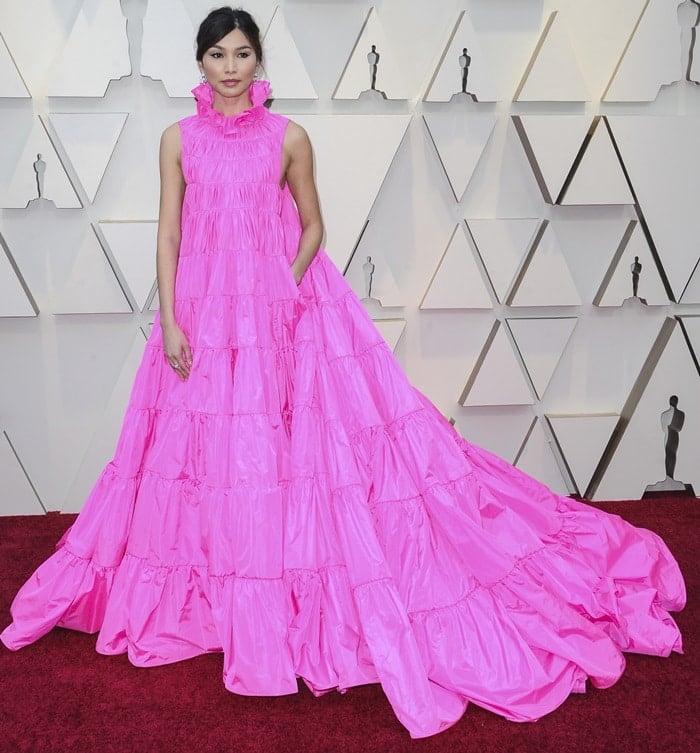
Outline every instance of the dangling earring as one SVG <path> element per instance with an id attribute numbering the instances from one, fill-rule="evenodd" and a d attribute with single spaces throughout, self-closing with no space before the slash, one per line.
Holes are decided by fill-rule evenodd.
<path id="1" fill-rule="evenodd" d="M 258 81 L 260 77 L 259 70 L 257 69 L 256 68 L 253 79 L 254 81 Z"/>
<path id="2" fill-rule="evenodd" d="M 207 81 L 207 79 L 204 73 L 202 73 L 200 78 L 200 82 L 202 83 L 206 83 Z"/>

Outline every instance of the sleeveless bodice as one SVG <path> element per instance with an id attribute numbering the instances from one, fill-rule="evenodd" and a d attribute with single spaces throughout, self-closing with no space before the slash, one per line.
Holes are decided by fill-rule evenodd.
<path id="1" fill-rule="evenodd" d="M 236 115 L 227 116 L 213 109 L 213 92 L 209 83 L 201 84 L 193 90 L 197 100 L 197 113 L 180 121 L 182 140 L 182 169 L 186 185 L 182 209 L 182 229 L 183 233 L 181 253 L 186 254 L 196 252 L 192 240 L 202 222 L 211 223 L 217 217 L 226 216 L 233 221 L 262 221 L 266 232 L 271 218 L 262 216 L 269 214 L 280 216 L 283 192 L 279 185 L 282 166 L 282 143 L 288 119 L 281 115 L 269 112 L 263 104 L 269 92 L 268 83 L 254 82 L 249 91 L 254 106 Z M 269 244 L 259 249 L 263 253 L 275 253 Z"/>
<path id="2" fill-rule="evenodd" d="M 298 295 L 289 266 L 297 251 L 300 228 L 297 215 L 291 218 L 285 208 L 291 199 L 288 188 L 280 188 L 282 165 L 282 145 L 288 118 L 269 111 L 264 105 L 269 93 L 269 82 L 259 81 L 250 85 L 251 108 L 235 115 L 227 116 L 213 108 L 214 91 L 207 82 L 192 89 L 197 101 L 197 113 L 179 121 L 182 145 L 182 170 L 186 185 L 182 206 L 180 254 L 175 289 L 175 301 L 214 296 L 253 295 L 275 300 L 288 300 Z"/>
<path id="3" fill-rule="evenodd" d="M 226 116 L 213 108 L 213 91 L 207 82 L 192 90 L 197 98 L 197 113 L 180 121 L 182 137 L 182 164 L 183 174 L 187 185 L 183 205 L 183 225 L 189 214 L 199 212 L 280 212 L 282 191 L 279 186 L 281 170 L 282 141 L 288 118 L 269 112 L 263 105 L 269 91 L 267 82 L 253 82 L 250 88 L 252 107 L 236 115 Z"/>

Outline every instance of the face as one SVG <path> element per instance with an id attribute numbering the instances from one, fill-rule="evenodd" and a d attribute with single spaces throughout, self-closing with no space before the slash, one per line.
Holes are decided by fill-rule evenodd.
<path id="1" fill-rule="evenodd" d="M 246 35 L 239 29 L 234 29 L 228 34 L 207 50 L 199 64 L 200 69 L 216 92 L 225 97 L 236 97 L 246 92 L 253 79 L 257 65 L 257 57 Z"/>

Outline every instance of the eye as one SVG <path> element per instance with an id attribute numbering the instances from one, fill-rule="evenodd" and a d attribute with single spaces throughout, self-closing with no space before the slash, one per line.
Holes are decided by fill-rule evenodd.
<path id="1" fill-rule="evenodd" d="M 210 56 L 214 58 L 217 58 L 222 56 L 222 53 L 218 51 L 212 51 L 214 52 L 210 53 Z"/>
<path id="2" fill-rule="evenodd" d="M 246 58 L 250 56 L 250 53 L 248 52 L 240 52 L 238 56 L 242 58 Z"/>

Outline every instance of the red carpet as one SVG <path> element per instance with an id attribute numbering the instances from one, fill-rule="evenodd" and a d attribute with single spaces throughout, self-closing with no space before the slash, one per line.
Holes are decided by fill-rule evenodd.
<path id="1" fill-rule="evenodd" d="M 457 725 L 435 737 L 413 741 L 394 716 L 378 685 L 365 686 L 315 699 L 301 684 L 298 695 L 275 698 L 254 698 L 231 695 L 222 687 L 220 655 L 211 655 L 159 668 L 139 669 L 131 666 L 125 656 L 105 657 L 94 653 L 95 637 L 59 629 L 16 654 L 0 647 L 0 751 L 35 753 L 61 752 L 80 753 L 261 753 L 271 751 L 283 753 L 372 753 L 462 751 L 477 753 L 569 753 L 691 753 L 700 738 L 698 707 L 698 552 L 700 548 L 700 501 L 685 497 L 600 505 L 638 525 L 657 531 L 666 541 L 682 567 L 688 589 L 688 607 L 675 616 L 683 633 L 685 654 L 664 659 L 629 654 L 626 673 L 613 688 L 572 696 L 558 710 L 534 724 L 513 724 L 472 704 Z M 36 517 L 0 517 L 0 624 L 9 622 L 9 605 L 16 590 L 52 549 L 74 516 L 52 515 Z"/>

